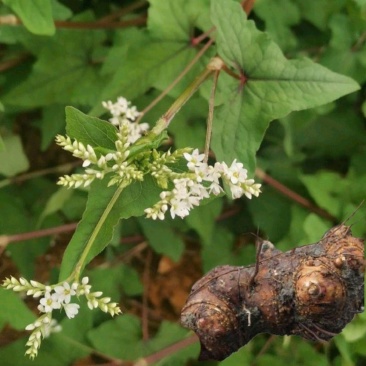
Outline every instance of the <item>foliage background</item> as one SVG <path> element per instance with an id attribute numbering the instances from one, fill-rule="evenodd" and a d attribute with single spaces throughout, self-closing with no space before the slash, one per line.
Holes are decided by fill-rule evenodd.
<path id="1" fill-rule="evenodd" d="M 305 2 L 298 0 L 257 0 L 250 15 L 258 29 L 267 31 L 289 60 L 305 56 L 334 71 L 351 77 L 361 85 L 360 90 L 323 106 L 290 114 L 272 122 L 266 133 L 257 156 L 257 174 L 264 182 L 263 192 L 258 199 L 232 201 L 222 198 L 194 210 L 186 220 L 148 221 L 142 218 L 132 218 L 121 222 L 110 246 L 92 263 L 87 272 L 94 286 L 121 303 L 125 315 L 112 320 L 99 312 L 82 311 L 73 321 L 60 318 L 64 331 L 45 341 L 35 365 L 118 364 L 116 360 L 137 360 L 145 356 L 148 364 L 171 365 L 197 364 L 198 344 L 183 347 L 187 332 L 178 325 L 179 314 L 193 282 L 203 273 L 220 264 L 246 265 L 254 261 L 254 233 L 271 240 L 282 250 L 317 241 L 327 229 L 349 216 L 365 197 L 366 171 L 365 95 L 366 67 L 366 2 L 362 0 L 322 0 Z M 65 106 L 70 105 L 93 115 L 102 115 L 101 101 L 124 95 L 142 110 L 173 82 L 203 46 L 192 44 L 192 40 L 211 27 L 210 0 L 90 1 L 3 0 L 0 6 L 1 84 L 0 221 L 0 234 L 14 235 L 1 256 L 0 278 L 13 275 L 53 282 L 57 280 L 61 255 L 85 207 L 87 195 L 85 190 L 68 191 L 57 187 L 55 183 L 59 175 L 78 169 L 77 163 L 53 144 L 54 135 L 65 130 Z M 262 335 L 220 364 L 225 365 L 363 365 L 366 361 L 366 316 L 362 314 L 328 345 L 312 344 L 296 337 L 273 337 Z M 23 356 L 26 336 L 22 329 L 33 320 L 36 304 L 27 299 L 27 305 L 15 295 L 0 289 L 1 314 L 0 357 L 4 365 L 26 365 L 32 363 Z M 195 146 L 203 149 L 210 83 L 206 83 L 178 114 L 169 129 L 174 147 Z M 212 46 L 195 64 L 176 86 L 143 118 L 152 124 L 205 66 L 216 51 Z M 365 204 L 352 219 L 354 236 L 364 237 L 366 210 Z M 42 229 L 59 227 L 62 234 L 37 237 Z M 22 24 L 9 25 L 8 14 L 15 14 Z M 226 91 L 224 83 L 217 97 L 217 105 Z M 162 357 L 164 349 L 175 342 L 179 343 Z M 30 233 L 28 237 L 17 234 Z"/>

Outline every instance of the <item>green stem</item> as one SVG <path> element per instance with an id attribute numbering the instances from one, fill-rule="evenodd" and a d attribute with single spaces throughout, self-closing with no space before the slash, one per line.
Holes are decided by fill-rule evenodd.
<path id="1" fill-rule="evenodd" d="M 205 142 L 204 155 L 204 162 L 207 163 L 212 133 L 213 118 L 214 110 L 214 104 L 215 96 L 217 85 L 220 70 L 216 70 L 214 75 L 214 79 L 210 97 L 209 104 L 209 111 L 207 121 L 206 138 Z"/>
<path id="2" fill-rule="evenodd" d="M 163 116 L 159 119 L 154 127 L 151 132 L 154 135 L 158 135 L 169 126 L 170 123 L 176 114 L 189 99 L 198 89 L 202 83 L 208 79 L 215 71 L 221 70 L 224 64 L 220 58 L 214 57 L 210 62 L 206 68 L 201 73 L 187 88 L 177 99 Z"/>
<path id="3" fill-rule="evenodd" d="M 80 275 L 80 273 L 84 267 L 88 255 L 95 241 L 98 234 L 111 211 L 122 192 L 125 187 L 130 183 L 124 181 L 117 189 L 105 209 L 97 224 L 91 234 L 82 253 L 78 262 L 75 267 L 74 271 L 66 281 L 70 282 L 70 281 L 74 280 L 78 282 Z"/>

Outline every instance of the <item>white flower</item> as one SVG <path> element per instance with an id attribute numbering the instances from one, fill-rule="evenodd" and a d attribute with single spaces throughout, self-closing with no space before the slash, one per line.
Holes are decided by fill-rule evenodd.
<path id="1" fill-rule="evenodd" d="M 75 317 L 76 314 L 77 316 L 80 307 L 78 304 L 72 303 L 66 303 L 68 304 L 63 304 L 63 307 L 68 318 L 70 319 Z"/>
<path id="2" fill-rule="evenodd" d="M 237 186 L 237 185 L 230 184 L 230 189 L 232 194 L 232 198 L 235 199 L 239 198 L 243 195 L 244 191 L 242 187 L 241 189 L 241 186 Z"/>
<path id="3" fill-rule="evenodd" d="M 227 179 L 231 181 L 232 184 L 244 183 L 247 177 L 247 170 L 243 168 L 243 164 L 242 163 L 238 163 L 235 159 L 232 163 L 229 169 L 225 163 L 223 163 L 224 173 Z"/>
<path id="4" fill-rule="evenodd" d="M 55 287 L 54 290 L 57 295 L 59 302 L 63 302 L 67 304 L 70 302 L 71 298 L 72 295 L 73 297 L 76 293 L 75 289 L 68 283 L 66 282 L 65 281 L 62 285 L 58 286 Z"/>
<path id="5" fill-rule="evenodd" d="M 199 150 L 198 149 L 194 149 L 196 150 L 193 150 L 192 154 L 186 153 L 183 154 L 185 159 L 188 161 L 187 167 L 192 171 L 194 171 L 196 167 L 199 167 L 205 156 L 204 154 L 199 154 Z"/>
<path id="6" fill-rule="evenodd" d="M 118 97 L 116 103 L 112 103 L 111 101 L 103 102 L 102 103 L 103 107 L 109 110 L 109 111 L 114 117 L 118 117 L 123 114 L 125 114 L 128 108 L 129 103 L 125 98 L 121 97 Z"/>
<path id="7" fill-rule="evenodd" d="M 46 324 L 45 323 L 41 329 L 43 337 L 46 338 L 50 336 L 52 332 L 53 333 L 57 333 L 61 331 L 62 329 L 61 325 L 54 319 L 51 319 L 50 323 Z"/>
<path id="8" fill-rule="evenodd" d="M 43 298 L 41 298 L 39 307 L 38 308 L 43 310 L 40 311 L 47 313 L 51 312 L 55 309 L 59 309 L 61 308 L 61 304 L 58 298 L 58 295 L 56 294 L 51 294 L 50 292 L 46 292 Z"/>
<path id="9" fill-rule="evenodd" d="M 189 209 L 186 201 L 183 200 L 173 199 L 170 202 L 171 206 L 170 213 L 171 213 L 171 217 L 174 219 L 176 215 L 182 218 L 188 215 L 189 213 Z"/>
<path id="10" fill-rule="evenodd" d="M 125 113 L 126 118 L 132 121 L 134 121 L 140 114 L 140 112 L 138 112 L 135 106 L 131 106 L 133 107 L 128 108 Z"/>

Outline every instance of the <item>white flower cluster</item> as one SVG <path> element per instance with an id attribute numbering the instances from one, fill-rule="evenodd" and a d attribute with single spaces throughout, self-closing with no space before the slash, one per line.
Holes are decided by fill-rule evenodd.
<path id="1" fill-rule="evenodd" d="M 133 122 L 142 114 L 136 110 L 136 106 L 130 106 L 131 102 L 126 99 L 122 97 L 118 97 L 116 103 L 112 103 L 111 101 L 102 102 L 103 107 L 110 111 L 112 116 L 109 120 L 112 124 L 119 127 L 120 126 L 127 123 L 129 125 L 129 129 L 128 142 L 132 144 L 140 138 L 149 128 L 149 123 L 144 123 L 138 124 Z"/>
<path id="2" fill-rule="evenodd" d="M 142 181 L 145 174 L 150 174 L 163 191 L 160 195 L 161 200 L 152 207 L 145 209 L 146 217 L 154 219 L 165 219 L 165 213 L 170 209 L 171 218 L 178 216 L 182 218 L 188 215 L 192 208 L 199 205 L 201 200 L 212 195 L 218 195 L 224 191 L 221 184 L 223 183 L 230 188 L 233 200 L 244 195 L 248 198 L 259 195 L 261 185 L 256 183 L 247 177 L 247 171 L 242 164 L 234 160 L 229 168 L 226 163 L 217 162 L 212 166 L 204 162 L 204 154 L 200 154 L 197 149 L 190 153 L 191 148 L 179 149 L 172 153 L 169 151 L 162 153 L 156 150 L 136 152 L 131 146 L 148 128 L 147 124 L 137 124 L 133 122 L 140 114 L 124 97 L 118 97 L 116 104 L 109 101 L 103 102 L 103 106 L 109 110 L 113 117 L 110 122 L 119 126 L 116 136 L 115 146 L 116 150 L 104 155 L 95 151 L 93 147 L 60 135 L 56 136 L 56 142 L 66 150 L 71 152 L 74 156 L 83 159 L 84 173 L 62 176 L 57 184 L 70 188 L 90 185 L 96 179 L 103 179 L 107 173 L 112 173 L 108 186 L 123 184 L 127 186 L 134 180 Z M 184 156 L 187 161 L 188 172 L 177 173 L 170 165 L 175 163 Z M 172 190 L 167 190 L 172 182 L 174 186 Z M 135 151 L 134 155 L 130 157 L 130 151 Z"/>
<path id="3" fill-rule="evenodd" d="M 160 195 L 161 200 L 155 204 L 152 208 L 146 208 L 145 213 L 148 218 L 163 220 L 170 206 L 170 213 L 172 217 L 178 216 L 182 218 L 188 215 L 190 210 L 195 206 L 198 206 L 201 200 L 210 196 L 210 194 L 217 195 L 224 191 L 220 183 L 220 179 L 229 186 L 233 199 L 239 198 L 244 195 L 250 199 L 254 196 L 259 196 L 261 184 L 255 183 L 253 179 L 247 179 L 247 171 L 242 164 L 234 160 L 229 168 L 226 163 L 216 162 L 213 167 L 204 162 L 204 154 L 200 154 L 197 148 L 191 154 L 183 153 L 184 157 L 187 161 L 187 167 L 191 173 L 189 177 L 179 178 L 173 179 L 174 187 L 171 191 L 163 191 Z"/>
<path id="4" fill-rule="evenodd" d="M 74 140 L 67 136 L 56 135 L 56 143 L 64 148 L 64 150 L 71 152 L 74 156 L 84 160 L 83 167 L 86 168 L 84 174 L 79 174 L 65 175 L 59 179 L 58 184 L 69 188 L 87 187 L 96 179 L 103 179 L 106 174 L 113 173 L 111 180 L 109 181 L 109 185 L 119 184 L 122 181 L 143 180 L 143 174 L 136 167 L 133 163 L 128 163 L 127 159 L 130 153 L 129 148 L 131 144 L 129 141 L 130 131 L 130 125 L 126 122 L 121 124 L 120 129 L 116 134 L 117 138 L 115 142 L 116 151 L 105 155 L 99 153 L 99 157 L 91 145 L 86 146 L 81 142 Z"/>
<path id="5" fill-rule="evenodd" d="M 17 279 L 13 277 L 4 280 L 3 285 L 6 289 L 10 289 L 16 292 L 26 292 L 27 295 L 36 298 L 40 298 L 38 309 L 43 314 L 34 322 L 28 325 L 25 330 L 33 331 L 26 345 L 30 348 L 25 352 L 32 358 L 36 356 L 41 343 L 41 339 L 50 335 L 50 333 L 62 330 L 52 317 L 53 310 L 60 309 L 64 310 L 68 318 L 73 318 L 78 314 L 80 306 L 71 302 L 73 296 L 85 296 L 89 309 L 99 308 L 103 311 L 113 316 L 122 313 L 117 303 L 113 303 L 109 297 L 101 298 L 103 292 L 91 292 L 91 285 L 89 285 L 89 278 L 85 277 L 79 282 L 70 283 L 65 282 L 51 286 L 48 286 L 36 281 L 28 281 L 23 278 Z"/>
<path id="6" fill-rule="evenodd" d="M 114 125 L 119 126 L 116 134 L 117 138 L 115 142 L 116 152 L 105 154 L 97 154 L 91 145 L 85 145 L 81 142 L 74 140 L 73 142 L 68 136 L 56 135 L 56 143 L 64 148 L 64 150 L 71 152 L 74 156 L 84 160 L 82 167 L 87 168 L 83 174 L 79 174 L 65 175 L 59 179 L 58 184 L 70 188 L 87 187 L 96 179 L 103 179 L 107 173 L 114 173 L 114 174 L 108 185 L 118 184 L 123 181 L 142 180 L 142 173 L 138 170 L 134 164 L 130 164 L 126 161 L 130 153 L 129 147 L 146 133 L 150 126 L 146 123 L 137 124 L 133 122 L 141 113 L 137 111 L 136 106 L 130 106 L 131 102 L 120 96 L 115 104 L 110 101 L 102 102 L 102 105 L 109 110 L 113 117 L 109 121 Z"/>

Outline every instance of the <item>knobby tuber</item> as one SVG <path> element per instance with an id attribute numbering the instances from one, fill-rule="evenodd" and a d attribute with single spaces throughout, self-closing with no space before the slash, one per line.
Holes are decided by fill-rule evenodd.
<path id="1" fill-rule="evenodd" d="M 225 265 L 214 269 L 202 278 L 193 286 L 187 302 L 182 311 L 181 322 L 183 326 L 195 331 L 199 338 L 201 345 L 200 360 L 223 360 L 248 342 L 256 335 L 264 332 L 279 335 L 298 335 L 310 340 L 329 340 L 338 333 L 353 319 L 354 315 L 364 310 L 364 249 L 363 240 L 353 237 L 349 226 L 342 224 L 329 230 L 318 243 L 296 248 L 286 252 L 279 251 L 268 241 L 263 241 L 257 254 L 257 261 L 255 265 L 243 267 L 237 267 Z"/>

